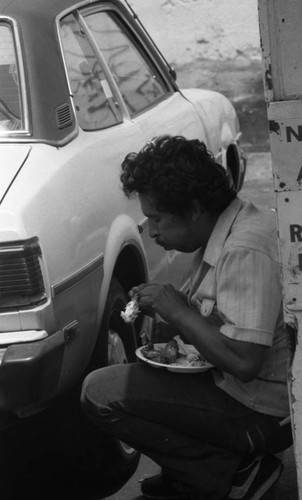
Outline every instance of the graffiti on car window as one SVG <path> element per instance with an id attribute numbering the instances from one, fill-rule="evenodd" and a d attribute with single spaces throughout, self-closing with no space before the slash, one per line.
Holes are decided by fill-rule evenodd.
<path id="1" fill-rule="evenodd" d="M 133 113 L 147 107 L 161 97 L 163 93 L 162 89 L 155 77 L 151 72 L 148 67 L 142 65 L 140 61 L 129 54 L 129 45 L 126 44 L 122 46 L 117 46 L 111 49 L 108 59 L 108 65 L 125 101 Z"/>
<path id="2" fill-rule="evenodd" d="M 113 102 L 113 97 L 101 66 L 97 58 L 83 32 L 72 17 L 68 22 L 61 27 L 61 32 L 64 51 L 72 94 L 76 111 L 80 126 L 85 130 L 92 130 L 109 127 L 120 121 L 116 108 Z"/>
<path id="3" fill-rule="evenodd" d="M 155 73 L 152 67 L 128 35 L 128 34 L 112 15 L 103 12 L 90 15 L 85 18 L 90 31 L 105 59 L 127 107 L 131 115 L 141 111 L 149 107 L 154 103 L 161 99 L 165 92 L 162 83 Z"/>

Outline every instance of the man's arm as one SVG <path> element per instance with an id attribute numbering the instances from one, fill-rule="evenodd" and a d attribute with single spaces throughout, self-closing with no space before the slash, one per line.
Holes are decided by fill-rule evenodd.
<path id="1" fill-rule="evenodd" d="M 170 320 L 186 338 L 190 343 L 194 345 L 203 356 L 211 363 L 221 370 L 229 373 L 233 375 L 243 382 L 248 382 L 255 378 L 259 373 L 264 362 L 269 348 L 265 346 L 248 342 L 236 340 L 227 337 L 221 333 L 219 327 L 212 325 L 208 322 L 197 312 L 188 307 L 184 311 L 176 311 L 174 316 Z"/>
<path id="2" fill-rule="evenodd" d="M 268 347 L 248 342 L 230 339 L 221 333 L 219 327 L 211 324 L 196 311 L 189 307 L 183 295 L 175 289 L 172 285 L 150 284 L 139 286 L 139 303 L 141 309 L 154 310 L 177 331 L 183 334 L 188 341 L 195 346 L 202 355 L 211 363 L 221 370 L 229 373 L 246 383 L 256 377 L 260 370 L 267 354 Z"/>

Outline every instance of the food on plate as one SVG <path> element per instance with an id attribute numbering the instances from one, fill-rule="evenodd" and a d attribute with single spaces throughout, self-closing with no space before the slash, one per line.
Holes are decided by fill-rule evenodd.
<path id="1" fill-rule="evenodd" d="M 146 345 L 142 347 L 141 352 L 145 358 L 149 359 L 153 361 L 165 364 L 169 364 L 176 361 L 179 351 L 177 343 L 175 340 L 170 340 L 166 345 L 162 346 L 155 345 L 151 342 L 147 343 Z"/>
<path id="2" fill-rule="evenodd" d="M 177 342 L 174 338 L 165 345 L 153 344 L 152 342 L 148 342 L 146 345 L 141 348 L 140 352 L 145 358 L 150 360 L 154 362 L 169 365 L 174 365 L 186 367 L 199 367 L 203 366 L 207 363 L 195 349 L 194 352 L 189 352 L 186 354 L 181 353 Z"/>
<path id="3" fill-rule="evenodd" d="M 173 339 L 169 341 L 164 348 L 164 356 L 168 361 L 167 365 L 168 364 L 176 362 L 179 352 L 179 349 L 178 344 L 176 340 Z"/>
<path id="4" fill-rule="evenodd" d="M 138 302 L 138 297 L 134 295 L 130 302 L 128 302 L 126 306 L 124 311 L 121 311 L 121 316 L 123 320 L 127 323 L 131 323 L 134 322 L 140 312 Z"/>

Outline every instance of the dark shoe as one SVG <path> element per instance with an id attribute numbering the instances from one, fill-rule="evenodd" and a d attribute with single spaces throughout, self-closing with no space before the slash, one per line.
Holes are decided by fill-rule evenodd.
<path id="1" fill-rule="evenodd" d="M 142 495 L 146 498 L 150 500 L 193 500 L 197 498 L 196 494 L 193 491 L 190 487 L 182 483 L 177 482 L 168 476 L 160 473 L 154 476 L 147 478 L 142 481 L 141 486 Z"/>
<path id="2" fill-rule="evenodd" d="M 273 485 L 279 478 L 283 469 L 283 464 L 275 455 L 265 455 L 263 456 L 255 457 L 244 469 L 237 471 L 233 479 L 233 483 L 231 491 L 228 497 L 228 500 L 260 500 L 263 496 Z"/>

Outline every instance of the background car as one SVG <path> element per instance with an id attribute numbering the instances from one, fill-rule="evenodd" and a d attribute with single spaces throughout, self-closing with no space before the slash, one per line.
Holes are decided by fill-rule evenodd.
<path id="1" fill-rule="evenodd" d="M 135 349 L 140 343 L 140 334 L 146 326 L 143 316 L 130 326 L 121 321 L 120 314 L 128 299 L 126 294 L 133 285 L 150 280 L 168 281 L 185 291 L 187 273 L 192 257 L 175 251 L 165 252 L 149 238 L 147 225 L 137 201 L 125 199 L 119 181 L 121 163 L 127 153 L 140 150 L 147 141 L 160 134 L 182 135 L 203 140 L 229 173 L 231 182 L 240 190 L 245 172 L 245 163 L 239 147 L 240 130 L 236 114 L 229 100 L 222 95 L 208 90 L 178 88 L 175 74 L 131 10 L 120 1 L 68 0 L 0 0 L 0 358 L 0 404 L 1 426 L 14 430 L 5 436 L 18 435 L 26 461 L 31 449 L 24 429 L 38 429 L 42 418 L 42 437 L 36 440 L 35 452 L 42 455 L 57 439 L 72 463 L 77 465 L 79 483 L 99 488 L 107 481 L 116 490 L 135 470 L 140 455 L 125 444 L 100 437 L 99 443 L 89 439 L 90 430 L 79 410 L 78 395 L 83 376 L 93 369 L 113 363 L 135 361 Z"/>

